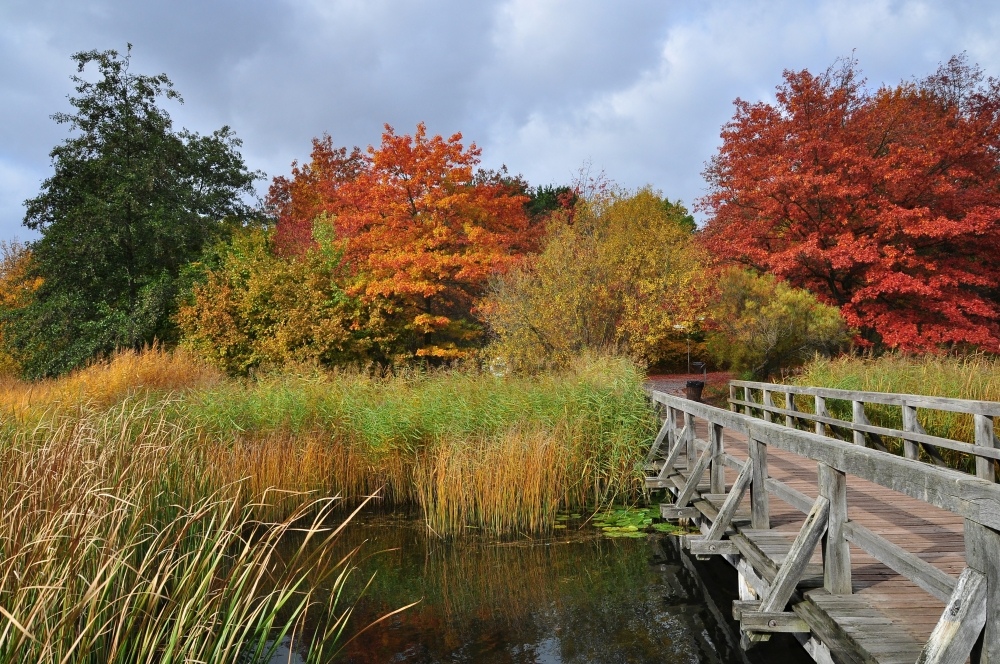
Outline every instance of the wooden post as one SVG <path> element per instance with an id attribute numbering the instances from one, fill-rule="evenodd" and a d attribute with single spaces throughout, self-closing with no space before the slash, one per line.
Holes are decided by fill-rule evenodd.
<path id="1" fill-rule="evenodd" d="M 852 403 L 852 420 L 854 424 L 870 424 L 864 410 L 864 403 L 855 399 Z M 865 447 L 865 436 L 863 432 L 854 430 L 853 432 L 853 443 Z"/>
<path id="2" fill-rule="evenodd" d="M 903 404 L 902 407 L 903 430 L 909 432 L 921 432 L 921 428 L 918 422 L 916 408 L 907 404 Z M 904 439 L 903 445 L 904 447 L 904 456 L 909 459 L 918 459 L 919 455 L 919 447 L 917 443 Z"/>
<path id="3" fill-rule="evenodd" d="M 765 408 L 762 411 L 764 420 L 771 423 L 773 420 L 772 413 L 766 408 L 774 406 L 772 395 L 770 390 L 764 389 L 762 391 L 762 403 Z"/>
<path id="4" fill-rule="evenodd" d="M 786 409 L 792 411 L 796 410 L 794 398 L 794 394 L 790 392 L 785 392 L 785 397 Z M 796 418 L 791 415 L 786 415 L 785 422 L 786 426 L 793 428 L 797 426 Z"/>
<path id="5" fill-rule="evenodd" d="M 755 440 L 751 437 L 749 443 L 749 455 L 753 462 L 753 470 L 750 489 L 751 495 L 751 528 L 756 529 L 770 529 L 768 494 L 766 486 L 766 481 L 768 476 L 767 459 L 767 446 L 764 442 Z"/>
<path id="6" fill-rule="evenodd" d="M 686 447 L 687 469 L 691 470 L 697 456 L 697 452 L 695 446 L 694 415 L 684 411 L 684 422 L 687 433 L 685 440 Z"/>
<path id="7" fill-rule="evenodd" d="M 736 388 L 731 382 L 729 385 L 730 410 L 734 412 L 738 412 L 738 406 L 734 403 L 733 403 L 736 399 Z"/>
<path id="8" fill-rule="evenodd" d="M 825 497 L 830 503 L 827 529 L 822 541 L 822 546 L 824 577 L 824 588 L 833 595 L 848 595 L 852 593 L 851 565 L 849 544 L 844 532 L 844 525 L 847 521 L 847 486 L 845 474 L 824 463 L 818 463 L 818 481 L 819 495 Z"/>
<path id="9" fill-rule="evenodd" d="M 711 492 L 714 494 L 723 494 L 726 492 L 724 455 L 725 455 L 723 436 L 724 425 L 709 422 L 709 429 L 710 443 L 714 451 L 710 473 Z"/>
<path id="10" fill-rule="evenodd" d="M 974 651 L 972 659 L 973 664 L 1000 664 L 1000 555 L 1000 532 L 966 518 L 964 525 L 964 535 L 967 566 L 986 576 L 986 617 L 984 630 L 980 641 L 977 645 L 978 654 Z"/>
<path id="11" fill-rule="evenodd" d="M 994 425 L 991 417 L 979 414 L 974 415 L 975 437 L 975 445 L 987 448 L 994 448 L 996 441 L 994 433 Z M 981 479 L 985 479 L 991 482 L 995 482 L 994 464 L 993 460 L 980 457 L 976 457 L 976 476 Z"/>
<path id="12" fill-rule="evenodd" d="M 829 413 L 826 406 L 826 401 L 824 397 L 816 395 L 815 398 L 815 414 L 818 416 L 829 417 Z M 825 435 L 825 425 L 821 422 L 815 422 L 815 432 L 820 435 Z"/>
<path id="13" fill-rule="evenodd" d="M 666 406 L 666 416 L 669 423 L 668 432 L 666 439 L 668 454 L 673 451 L 674 446 L 677 444 L 677 438 L 676 415 L 674 408 L 671 406 Z"/>

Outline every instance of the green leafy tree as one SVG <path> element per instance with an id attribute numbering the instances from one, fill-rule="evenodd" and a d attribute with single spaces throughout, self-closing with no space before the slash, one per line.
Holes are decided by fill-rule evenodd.
<path id="1" fill-rule="evenodd" d="M 708 301 L 710 331 L 707 338 L 708 350 L 717 361 L 728 365 L 734 370 L 756 378 L 764 378 L 778 373 L 781 369 L 801 365 L 817 353 L 829 354 L 841 348 L 848 341 L 848 330 L 838 308 L 821 303 L 811 292 L 793 287 L 769 274 L 758 275 L 746 270 L 731 268 L 721 274 Z"/>
<path id="2" fill-rule="evenodd" d="M 75 112 L 53 114 L 54 121 L 68 125 L 73 134 L 50 152 L 54 173 L 43 182 L 39 196 L 26 201 L 25 226 L 42 234 L 33 244 L 30 277 L 42 280 L 30 305 L 4 312 L 9 323 L 5 339 L 27 376 L 55 375 L 76 367 L 96 355 L 127 347 L 135 348 L 174 336 L 170 321 L 179 270 L 232 225 L 240 225 L 253 217 L 254 209 L 243 201 L 253 194 L 253 182 L 261 175 L 248 171 L 238 150 L 241 144 L 227 126 L 206 137 L 186 130 L 174 131 L 169 114 L 158 105 L 160 98 L 182 101 L 165 74 L 146 76 L 130 71 L 131 44 L 124 58 L 115 50 L 81 52 L 73 55 L 79 74 L 94 64 L 100 76 L 95 82 L 73 75 L 77 95 L 69 97 Z"/>
<path id="3" fill-rule="evenodd" d="M 649 187 L 632 192 L 607 188 L 579 201 L 571 212 L 551 218 L 543 252 L 507 274 L 494 278 L 491 289 L 480 309 L 497 340 L 489 353 L 502 358 L 512 369 L 528 370 L 548 365 L 566 365 L 577 355 L 588 350 L 621 352 L 655 365 L 675 356 L 678 336 L 674 326 L 689 327 L 700 315 L 697 283 L 703 256 L 692 240 L 687 211 L 678 203 L 668 203 Z"/>

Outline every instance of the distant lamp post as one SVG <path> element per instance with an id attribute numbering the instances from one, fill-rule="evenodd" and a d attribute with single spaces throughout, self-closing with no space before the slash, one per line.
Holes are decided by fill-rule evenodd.
<path id="1" fill-rule="evenodd" d="M 691 374 L 691 352 L 690 335 L 688 330 L 686 326 L 681 324 L 676 324 L 672 326 L 676 330 L 685 332 L 685 334 L 687 345 L 687 374 Z"/>
<path id="2" fill-rule="evenodd" d="M 691 360 L 691 342 L 689 326 L 684 324 L 675 324 L 671 327 L 676 330 L 685 332 L 687 351 L 687 373 L 691 374 L 692 363 Z M 702 370 L 706 372 L 705 364 L 700 362 Z M 696 321 L 700 322 L 706 319 L 703 317 L 698 317 Z"/>

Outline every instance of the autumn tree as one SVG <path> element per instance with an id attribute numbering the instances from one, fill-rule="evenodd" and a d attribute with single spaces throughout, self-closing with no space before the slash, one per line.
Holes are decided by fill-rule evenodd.
<path id="1" fill-rule="evenodd" d="M 803 289 L 794 288 L 769 274 L 759 275 L 745 269 L 729 268 L 717 275 L 707 290 L 711 293 L 706 302 L 709 332 L 707 338 L 708 351 L 716 361 L 755 379 L 764 379 L 785 369 L 801 365 L 818 354 L 829 355 L 841 349 L 848 341 L 848 330 L 837 308 L 819 302 L 813 294 Z"/>
<path id="2" fill-rule="evenodd" d="M 318 219 L 330 225 L 350 273 L 344 290 L 367 307 L 380 310 L 386 332 L 373 359 L 387 361 L 418 357 L 446 359 L 464 356 L 480 339 L 482 331 L 473 311 L 491 275 L 509 270 L 527 253 L 535 250 L 542 227 L 526 213 L 525 204 L 530 198 L 501 178 L 475 178 L 480 151 L 474 144 L 464 147 L 461 134 L 428 137 L 424 124 L 419 124 L 413 136 L 399 135 L 387 125 L 380 145 L 364 152 L 333 147 L 328 137 L 314 142 L 311 163 L 293 168 L 292 178 L 276 178 L 268 198 L 277 219 L 276 244 L 284 256 L 305 253 L 314 241 L 311 230 Z"/>
<path id="3" fill-rule="evenodd" d="M 494 280 L 482 310 L 497 340 L 490 354 L 502 357 L 511 369 L 528 369 L 567 363 L 572 357 L 588 350 L 622 352 L 652 363 L 660 362 L 678 338 L 674 325 L 687 326 L 698 317 L 699 298 L 696 286 L 701 257 L 685 221 L 688 212 L 679 204 L 666 201 L 648 187 L 631 193 L 613 188 L 578 203 L 572 222 L 552 220 L 543 251 L 531 261 Z"/>
<path id="4" fill-rule="evenodd" d="M 28 305 L 3 311 L 4 341 L 28 376 L 37 377 L 65 372 L 97 355 L 125 347 L 138 348 L 172 334 L 169 323 L 178 271 L 224 232 L 227 221 L 237 225 L 254 216 L 242 197 L 252 194 L 257 174 L 247 171 L 239 151 L 240 142 L 226 126 L 208 136 L 173 129 L 169 114 L 158 105 L 161 99 L 181 100 L 166 75 L 146 76 L 130 70 L 130 52 L 123 57 L 113 50 L 81 52 L 73 56 L 80 73 L 95 65 L 99 76 L 93 81 L 74 75 L 77 95 L 69 98 L 75 112 L 54 114 L 53 118 L 75 133 L 51 151 L 53 174 L 43 182 L 39 195 L 27 201 L 24 225 L 42 235 L 32 243 L 30 268 L 26 277 L 40 283 Z"/>
<path id="5" fill-rule="evenodd" d="M 717 257 L 774 274 L 840 308 L 849 326 L 860 329 L 862 342 L 910 350 L 971 344 L 995 351 L 1000 349 L 1000 314 L 996 286 L 1000 279 L 1000 86 L 959 55 L 922 81 L 870 90 L 861 79 L 855 61 L 846 61 L 822 74 L 786 71 L 774 103 L 737 100 L 735 116 L 722 130 L 722 145 L 705 173 L 710 191 L 698 204 L 710 215 L 704 234 L 707 248 Z"/>
<path id="6" fill-rule="evenodd" d="M 337 284 L 346 276 L 341 254 L 330 239 L 322 237 L 302 255 L 282 258 L 274 253 L 271 234 L 259 228 L 238 232 L 229 242 L 220 243 L 205 253 L 201 260 L 188 266 L 183 277 L 189 282 L 179 306 L 176 321 L 183 335 L 182 343 L 227 373 L 240 376 L 262 367 L 277 367 L 292 363 L 339 365 L 363 361 L 379 331 L 375 321 L 366 320 L 363 328 L 356 324 L 360 316 L 358 301 L 346 294 Z"/>

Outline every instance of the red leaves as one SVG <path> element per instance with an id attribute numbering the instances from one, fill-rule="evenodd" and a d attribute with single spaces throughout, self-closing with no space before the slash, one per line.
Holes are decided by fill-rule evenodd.
<path id="1" fill-rule="evenodd" d="M 1000 140 L 1000 90 L 995 82 L 983 87 L 979 71 L 956 58 L 923 83 L 865 92 L 858 84 L 853 64 L 817 77 L 807 72 L 787 72 L 774 104 L 737 102 L 735 117 L 722 129 L 723 145 L 705 173 L 711 189 L 699 206 L 714 214 L 706 229 L 706 243 L 715 254 L 774 273 L 840 307 L 848 323 L 860 329 L 865 339 L 908 350 L 929 349 L 962 342 L 1000 350 L 1000 309 L 996 301 L 1000 270 L 1000 170 L 996 155 Z M 939 83 L 945 70 L 944 80 L 974 81 L 958 91 Z"/>

